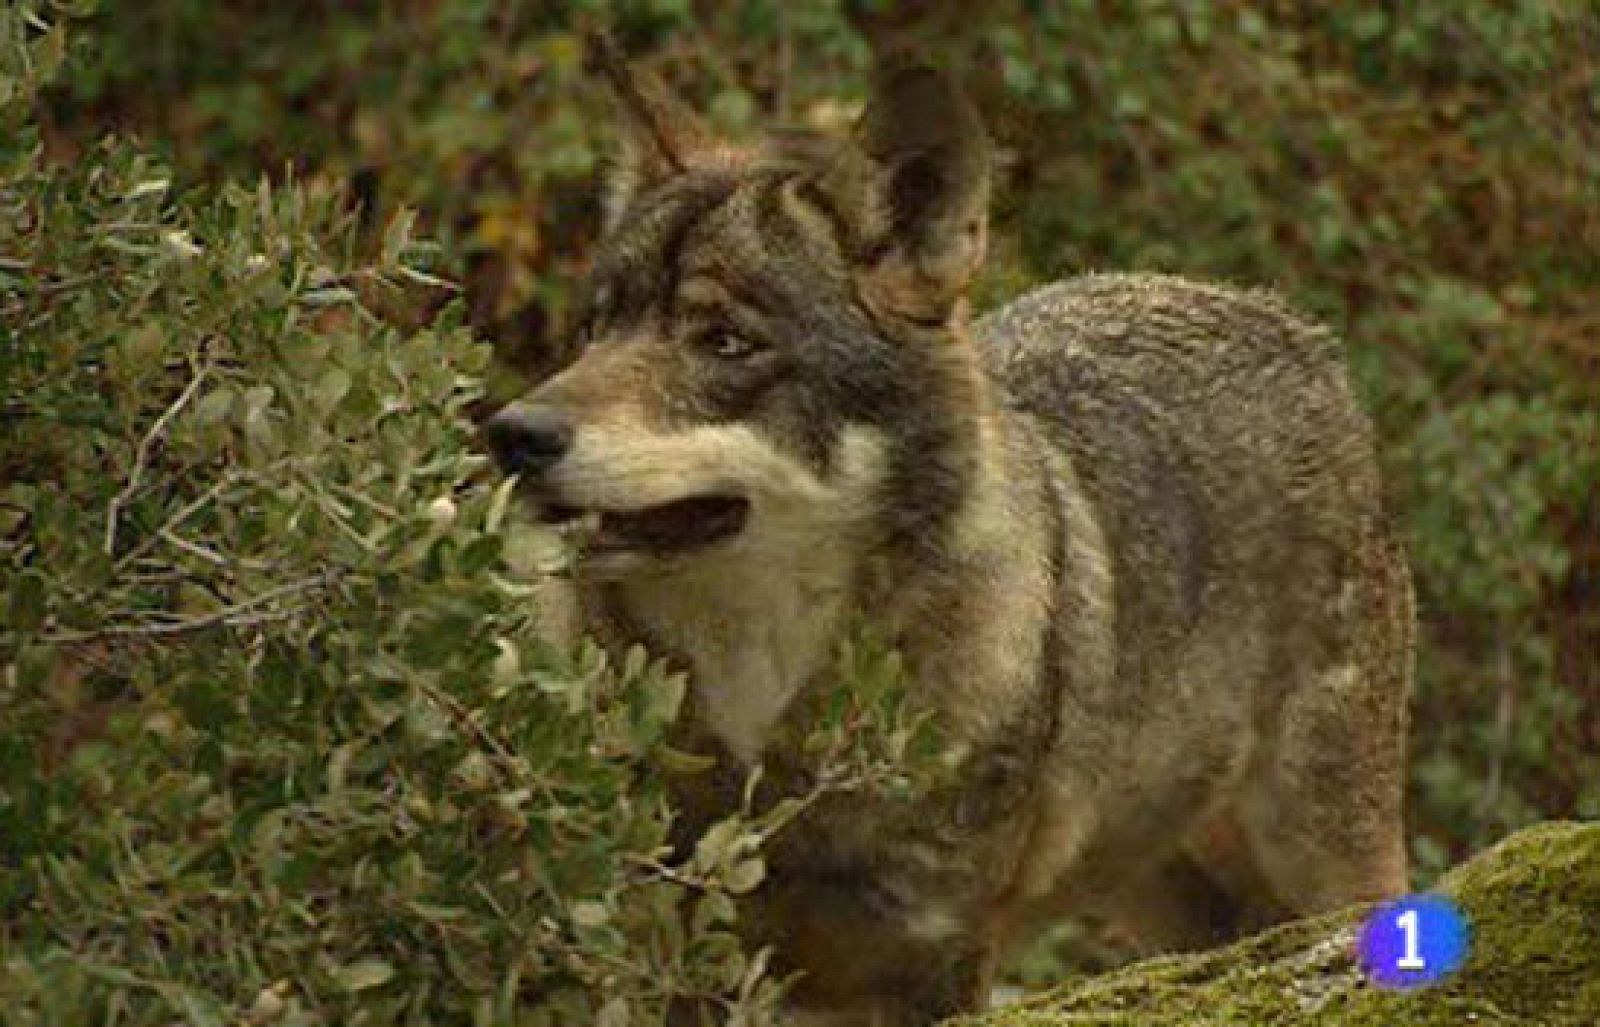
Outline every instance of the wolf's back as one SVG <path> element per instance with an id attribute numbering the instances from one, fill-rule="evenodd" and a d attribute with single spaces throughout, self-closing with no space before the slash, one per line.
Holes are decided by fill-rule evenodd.
<path id="1" fill-rule="evenodd" d="M 1040 419 L 1073 456 L 1078 471 L 1112 489 L 1141 485 L 1154 499 L 1176 487 L 1195 491 L 1189 500 L 1216 512 L 1254 520 L 1267 513 L 1259 504 L 1291 507 L 1338 520 L 1379 502 L 1371 427 L 1350 390 L 1342 345 L 1333 333 L 1300 317 L 1273 295 L 1158 275 L 1091 275 L 1042 288 L 985 317 L 975 331 L 994 375 L 1014 406 Z"/>
<path id="2" fill-rule="evenodd" d="M 1238 619 L 1241 638 L 1265 619 L 1293 636 L 1318 619 L 1363 539 L 1383 531 L 1380 488 L 1371 427 L 1351 393 L 1341 344 L 1332 333 L 1299 317 L 1269 292 L 1244 292 L 1169 276 L 1093 275 L 1041 288 L 987 317 L 977 327 L 978 342 L 1013 407 L 1033 416 L 1072 463 L 1074 476 L 1096 509 L 1112 550 L 1125 655 L 1156 658 L 1199 620 Z"/>

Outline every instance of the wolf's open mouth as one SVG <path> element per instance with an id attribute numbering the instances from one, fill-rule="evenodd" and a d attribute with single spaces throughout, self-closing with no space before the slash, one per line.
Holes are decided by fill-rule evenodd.
<path id="1" fill-rule="evenodd" d="M 665 553 L 700 547 L 740 533 L 748 518 L 750 503 L 746 498 L 729 496 L 696 496 L 634 511 L 592 511 L 558 505 L 548 506 L 542 514 L 549 522 L 586 524 L 585 549 L 592 553 L 630 551 Z"/>

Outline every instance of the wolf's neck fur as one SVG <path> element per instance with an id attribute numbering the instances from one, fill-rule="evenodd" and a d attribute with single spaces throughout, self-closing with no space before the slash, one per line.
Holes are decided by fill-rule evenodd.
<path id="1" fill-rule="evenodd" d="M 593 613 L 607 635 L 624 644 L 639 641 L 690 666 L 696 716 L 739 761 L 759 762 L 771 733 L 798 694 L 831 672 L 840 637 L 853 613 L 863 612 L 904 648 L 914 673 L 928 676 L 926 699 L 981 732 L 1002 727 L 1012 694 L 1030 683 L 981 681 L 960 667 L 942 667 L 948 652 L 981 654 L 989 666 L 1036 667 L 1052 575 L 1033 558 L 1049 546 L 1040 539 L 1043 469 L 1027 467 L 1032 442 L 993 397 L 992 387 L 974 361 L 957 370 L 968 419 L 960 425 L 963 481 L 960 504 L 914 540 L 885 538 L 880 534 L 884 511 L 855 508 L 868 484 L 883 481 L 883 446 L 849 438 L 837 477 L 839 509 L 783 514 L 731 547 L 658 573 L 609 584 L 592 594 Z"/>
<path id="2" fill-rule="evenodd" d="M 759 761 L 769 734 L 800 690 L 829 667 L 836 639 L 851 606 L 856 554 L 839 540 L 795 538 L 785 545 L 752 546 L 736 559 L 710 560 L 668 576 L 633 579 L 613 587 L 613 609 L 649 646 L 675 654 L 690 666 L 696 716 L 737 759 L 748 765 Z"/>

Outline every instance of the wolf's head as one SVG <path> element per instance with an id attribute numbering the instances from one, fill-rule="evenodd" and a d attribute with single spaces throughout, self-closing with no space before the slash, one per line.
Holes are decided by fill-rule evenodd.
<path id="1" fill-rule="evenodd" d="M 882 71 L 866 113 L 847 141 L 785 138 L 742 149 L 716 139 L 655 78 L 629 70 L 603 42 L 596 55 L 622 110 L 623 155 L 611 183 L 605 231 L 591 272 L 581 288 L 573 359 L 563 370 L 489 420 L 484 434 L 499 461 L 547 519 L 587 523 L 589 565 L 618 573 L 679 560 L 813 527 L 820 537 L 850 526 L 871 525 L 889 535 L 916 534 L 955 509 L 968 485 L 983 397 L 977 362 L 961 330 L 965 291 L 984 254 L 989 175 L 987 138 L 973 108 L 945 78 L 928 68 L 903 67 Z"/>

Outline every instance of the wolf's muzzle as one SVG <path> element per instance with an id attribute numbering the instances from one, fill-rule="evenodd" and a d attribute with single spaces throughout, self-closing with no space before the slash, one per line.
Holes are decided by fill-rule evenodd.
<path id="1" fill-rule="evenodd" d="M 575 426 L 567 416 L 552 408 L 512 402 L 488 420 L 483 427 L 483 437 L 494 458 L 507 474 L 538 474 L 554 466 L 572 447 Z"/>

